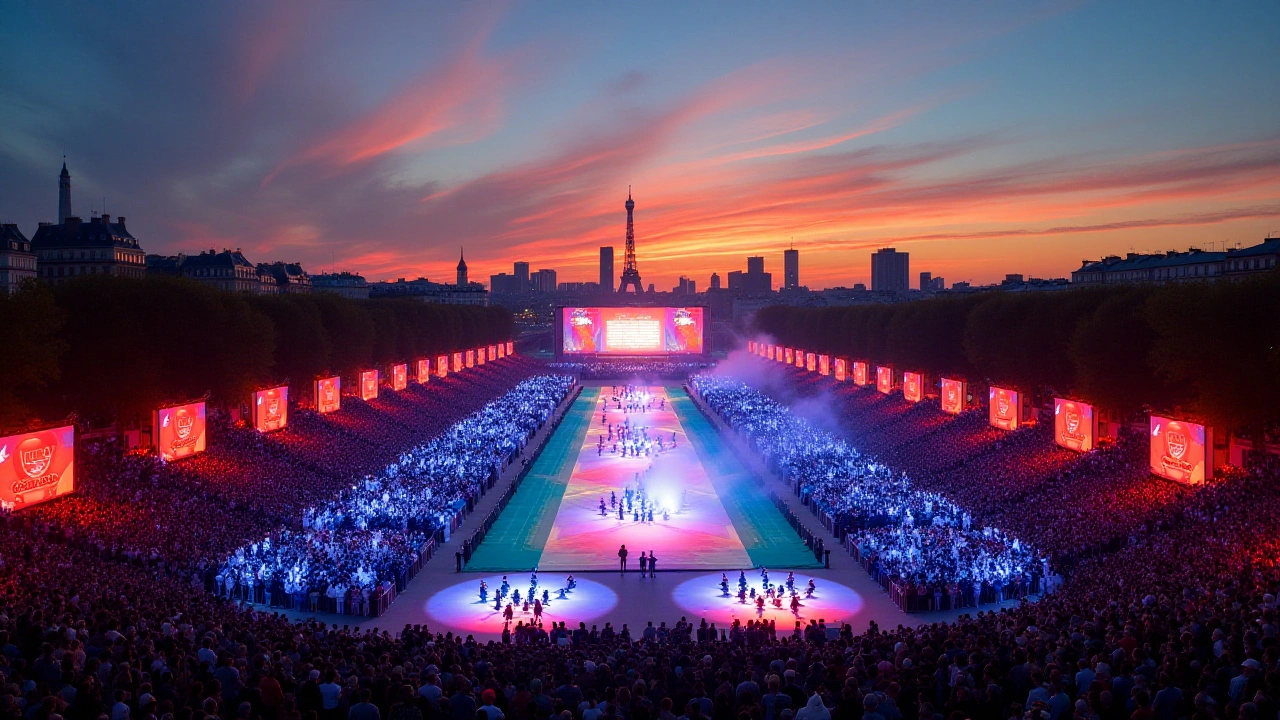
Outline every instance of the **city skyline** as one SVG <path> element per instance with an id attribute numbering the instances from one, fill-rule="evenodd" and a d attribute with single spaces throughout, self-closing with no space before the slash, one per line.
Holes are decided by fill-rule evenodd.
<path id="1" fill-rule="evenodd" d="M 804 11 L 752 7 L 727 18 L 718 8 L 654 5 L 620 25 L 610 7 L 584 7 L 556 15 L 529 4 L 405 8 L 384 15 L 365 6 L 240 5 L 233 13 L 200 6 L 14 6 L 0 32 L 13 60 L 0 82 L 7 136 L 0 144 L 8 171 L 0 179 L 0 218 L 33 235 L 38 222 L 57 220 L 57 180 L 64 152 L 74 181 L 76 215 L 121 214 L 150 253 L 243 247 L 259 259 L 299 262 L 313 271 L 353 270 L 375 281 L 422 275 L 441 281 L 454 276 L 459 244 L 475 279 L 506 271 L 520 258 L 574 281 L 597 278 L 600 246 L 623 247 L 625 186 L 635 187 L 637 263 L 645 284 L 664 288 L 742 269 L 744 257 L 763 254 L 777 271 L 792 240 L 805 257 L 801 284 L 814 288 L 870 283 L 869 253 L 891 245 L 947 281 L 997 282 L 1008 273 L 1063 278 L 1088 258 L 1225 243 L 1253 245 L 1280 228 L 1280 141 L 1269 112 L 1280 102 L 1280 71 L 1271 59 L 1280 10 L 1263 4 L 1212 7 L 1084 4 L 909 8 L 816 4 Z M 106 34 L 113 43 L 84 42 Z"/>

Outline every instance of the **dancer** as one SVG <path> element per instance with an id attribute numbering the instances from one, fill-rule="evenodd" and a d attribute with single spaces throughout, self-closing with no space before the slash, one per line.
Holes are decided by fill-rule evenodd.
<path id="1" fill-rule="evenodd" d="M 624 543 L 622 544 L 617 554 L 620 560 L 620 571 L 625 573 L 627 569 L 627 560 L 628 552 Z M 621 512 L 619 518 L 621 520 Z"/>
<path id="2" fill-rule="evenodd" d="M 650 549 L 648 559 L 648 564 L 649 568 L 650 578 L 656 578 L 656 557 L 654 556 L 654 552 Z"/>

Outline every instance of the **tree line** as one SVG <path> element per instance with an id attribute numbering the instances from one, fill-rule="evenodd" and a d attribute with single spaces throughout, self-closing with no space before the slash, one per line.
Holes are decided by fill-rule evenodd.
<path id="1" fill-rule="evenodd" d="M 1121 286 L 1024 293 L 995 291 L 899 303 L 820 308 L 772 306 L 756 312 L 752 329 L 785 345 L 929 374 L 965 379 L 972 384 L 1013 386 L 1043 401 L 1048 395 L 1069 396 L 1090 402 L 1124 419 L 1146 410 L 1175 413 L 1255 438 L 1280 422 L 1280 274 L 1272 273 L 1243 281 L 1200 282 L 1161 286 Z"/>
<path id="2" fill-rule="evenodd" d="M 150 277 L 140 280 L 93 276 L 55 287 L 31 282 L 12 295 L 0 295 L 0 330 L 5 349 L 0 354 L 0 427 L 13 427 L 40 420 L 54 421 L 74 412 L 92 423 L 142 422 L 158 404 L 209 396 L 215 402 L 230 404 L 244 401 L 249 392 L 269 384 L 291 381 L 295 395 L 309 393 L 312 379 L 339 373 L 350 383 L 358 371 L 512 339 L 512 315 L 504 308 L 429 304 L 410 299 L 353 300 L 326 293 L 257 296 L 225 292 L 182 278 Z"/>

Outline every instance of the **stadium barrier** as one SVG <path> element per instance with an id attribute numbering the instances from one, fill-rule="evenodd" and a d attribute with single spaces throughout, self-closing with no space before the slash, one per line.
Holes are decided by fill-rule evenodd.
<path id="1" fill-rule="evenodd" d="M 486 537 L 534 465 L 527 460 L 539 456 L 562 421 L 568 409 L 582 392 L 583 386 L 576 383 L 549 419 L 538 426 L 525 441 L 527 442 L 550 422 L 550 430 L 543 434 L 534 451 L 524 458 L 524 464 L 518 474 L 506 488 L 502 495 L 471 536 L 463 545 L 456 558 L 456 570 L 461 573 L 479 545 Z M 524 448 L 504 460 L 507 466 L 513 463 L 517 455 L 524 455 Z M 492 479 L 488 488 L 493 489 L 497 479 Z"/>

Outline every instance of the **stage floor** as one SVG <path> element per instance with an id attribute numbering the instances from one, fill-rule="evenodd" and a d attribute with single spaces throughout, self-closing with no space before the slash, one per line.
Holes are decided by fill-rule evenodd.
<path id="1" fill-rule="evenodd" d="M 619 570 L 618 548 L 627 546 L 629 568 L 638 569 L 639 553 L 654 553 L 659 570 L 719 569 L 728 570 L 763 565 L 776 568 L 816 566 L 816 561 L 763 491 L 764 483 L 741 464 L 680 388 L 649 387 L 651 410 L 625 413 L 611 398 L 610 388 L 589 388 L 580 396 L 504 512 L 466 566 L 470 572 L 527 571 L 536 565 L 541 571 Z M 632 427 L 646 427 L 649 438 L 663 438 L 664 449 L 646 456 L 623 456 L 614 451 L 607 429 L 629 421 Z M 653 521 L 639 520 L 625 509 L 620 519 L 611 494 L 621 503 L 627 487 L 636 488 L 640 476 L 648 496 L 671 511 L 668 517 L 656 510 Z"/>

